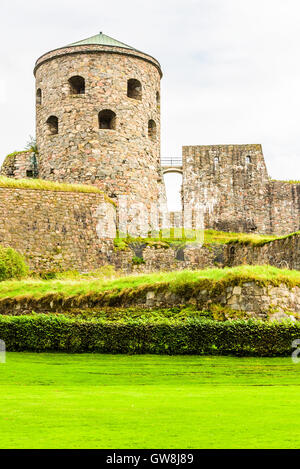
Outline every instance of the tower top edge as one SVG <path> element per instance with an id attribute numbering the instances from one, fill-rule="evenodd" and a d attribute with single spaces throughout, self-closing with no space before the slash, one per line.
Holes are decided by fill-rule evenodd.
<path id="1" fill-rule="evenodd" d="M 162 78 L 163 75 L 161 66 L 157 59 L 156 59 L 150 55 L 132 48 L 127 48 L 118 46 L 95 44 L 85 44 L 77 45 L 75 44 L 55 49 L 48 52 L 44 54 L 38 58 L 35 64 L 34 71 L 34 76 L 37 70 L 41 65 L 45 63 L 67 55 L 88 54 L 99 54 L 104 53 L 121 55 L 135 57 L 146 61 L 153 64 L 158 70 Z"/>

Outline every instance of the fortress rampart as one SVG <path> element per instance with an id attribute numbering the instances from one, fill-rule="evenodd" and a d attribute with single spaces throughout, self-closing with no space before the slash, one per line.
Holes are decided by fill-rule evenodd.
<path id="1" fill-rule="evenodd" d="M 74 269 L 82 271 L 94 270 L 109 263 L 109 256 L 113 249 L 113 239 L 103 238 L 99 239 L 97 226 L 106 222 L 101 217 L 101 205 L 107 203 L 104 195 L 72 192 L 57 192 L 38 190 L 0 188 L 0 211 L 1 215 L 0 234 L 0 245 L 16 249 L 25 256 L 32 269 L 41 271 L 62 270 L 70 270 Z M 113 225 L 114 220 L 107 220 Z"/>
<path id="2" fill-rule="evenodd" d="M 149 232 L 165 228 L 165 219 L 170 220 L 172 227 L 211 229 L 225 231 L 283 235 L 300 231 L 300 184 L 270 180 L 260 145 L 183 146 L 183 164 L 175 169 L 183 175 L 182 193 L 183 211 L 161 216 L 158 208 L 167 206 L 160 151 L 160 83 L 162 74 L 159 62 L 151 56 L 100 33 L 96 36 L 47 53 L 37 60 L 34 71 L 36 80 L 36 125 L 37 151 L 18 152 L 8 156 L 4 162 L 0 174 L 14 179 L 33 178 L 65 183 L 88 184 L 98 188 L 116 202 L 117 208 L 101 211 L 107 200 L 103 194 L 75 192 L 57 192 L 0 186 L 0 244 L 13 247 L 25 255 L 32 268 L 39 270 L 75 269 L 80 271 L 93 270 L 105 264 L 111 264 L 126 272 L 176 269 L 231 265 L 238 263 L 267 263 L 299 269 L 299 243 L 291 240 L 257 248 L 239 246 L 228 251 L 228 246 L 197 247 L 190 245 L 152 248 L 146 245 L 136 246 L 139 256 L 133 248 L 123 252 L 114 249 L 113 240 L 117 232 L 133 236 L 121 221 L 125 210 L 129 224 L 136 225 L 142 236 L 147 237 Z M 140 256 L 144 263 L 136 266 L 132 258 Z M 295 257 L 284 252 L 290 249 L 297 250 Z M 141 222 L 137 216 L 137 206 L 141 207 Z M 195 222 L 200 212 L 200 226 Z M 191 213 L 190 226 L 185 222 Z"/>
<path id="3" fill-rule="evenodd" d="M 118 270 L 129 273 L 168 270 L 199 269 L 209 267 L 220 267 L 244 264 L 269 264 L 281 268 L 300 269 L 300 235 L 297 234 L 259 246 L 236 244 L 203 246 L 192 243 L 183 243 L 168 247 L 149 246 L 141 241 L 134 243 L 132 247 L 121 251 L 113 245 L 117 227 L 116 208 L 103 194 L 75 192 L 56 192 L 48 190 L 18 189 L 0 187 L 0 211 L 1 215 L 0 236 L 0 245 L 13 247 L 25 256 L 31 268 L 38 271 L 67 270 L 91 271 L 105 265 L 113 265 Z M 138 256 L 144 261 L 140 265 L 136 265 L 133 260 Z"/>

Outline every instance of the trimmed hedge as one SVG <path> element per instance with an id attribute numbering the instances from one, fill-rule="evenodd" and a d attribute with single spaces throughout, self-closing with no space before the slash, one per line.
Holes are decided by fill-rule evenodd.
<path id="1" fill-rule="evenodd" d="M 124 322 L 109 322 L 98 320 L 84 320 L 72 319 L 65 316 L 43 315 L 32 315 L 30 316 L 0 316 L 0 339 L 5 341 L 8 351 L 26 351 L 45 352 L 50 351 L 80 353 L 85 352 L 137 354 L 211 354 L 245 356 L 279 356 L 290 355 L 293 340 L 300 339 L 300 323 L 269 323 L 255 320 L 218 322 L 210 320 L 191 319 L 183 322 L 167 320 L 154 323 L 150 321 L 137 320 Z"/>
<path id="2" fill-rule="evenodd" d="M 5 248 L 0 245 L 0 281 L 2 281 L 15 278 L 19 279 L 26 276 L 29 271 L 29 269 L 22 255 L 13 249 L 11 248 Z"/>

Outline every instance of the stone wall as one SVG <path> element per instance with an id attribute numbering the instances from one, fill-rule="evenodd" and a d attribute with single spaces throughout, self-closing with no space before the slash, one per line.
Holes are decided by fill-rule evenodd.
<path id="1" fill-rule="evenodd" d="M 237 244 L 201 246 L 195 243 L 185 244 L 176 243 L 169 246 L 165 243 L 157 243 L 152 247 L 142 242 L 133 242 L 127 250 L 115 249 L 113 241 L 116 235 L 117 221 L 115 206 L 107 202 L 103 194 L 74 192 L 58 192 L 28 189 L 16 189 L 1 187 L 0 192 L 0 245 L 13 247 L 25 255 L 32 269 L 43 271 L 75 269 L 81 271 L 94 270 L 103 265 L 113 265 L 124 273 L 132 273 L 189 269 L 193 270 L 214 267 L 236 266 L 242 264 L 269 264 L 277 267 L 300 270 L 300 235 L 297 234 L 259 246 Z"/>
<path id="2" fill-rule="evenodd" d="M 171 246 L 168 248 L 156 248 L 137 243 L 127 251 L 115 251 L 111 258 L 111 261 L 117 269 L 127 273 L 180 270 L 189 269 L 194 270 L 219 267 L 230 267 L 247 264 L 250 265 L 271 265 L 275 267 L 296 270 L 300 270 L 300 234 L 295 234 L 284 239 L 280 239 L 258 246 L 237 244 L 200 246 L 196 244 Z M 132 260 L 138 256 L 144 262 L 137 265 Z"/>
<path id="3" fill-rule="evenodd" d="M 183 147 L 183 197 L 184 207 L 200 207 L 203 211 L 203 226 L 207 229 L 213 229 L 225 231 L 240 232 L 274 233 L 280 235 L 298 231 L 300 227 L 300 184 L 291 184 L 287 182 L 270 181 L 263 156 L 261 145 L 223 145 L 219 146 L 195 146 Z"/>
<path id="4" fill-rule="evenodd" d="M 39 150 L 39 178 L 63 182 L 94 184 L 105 191 L 110 197 L 126 194 L 133 199 L 146 203 L 157 202 L 162 189 L 163 181 L 160 165 L 160 102 L 157 98 L 160 94 L 161 69 L 158 62 L 151 57 L 137 51 L 108 46 L 91 45 L 71 47 L 50 52 L 39 59 L 35 69 L 37 91 L 41 89 L 41 97 L 37 101 L 36 109 L 37 121 L 37 143 Z M 115 129 L 99 129 L 98 113 L 104 110 L 111 110 L 116 114 Z M 142 99 L 135 99 L 127 96 L 127 85 L 129 78 L 140 81 L 142 88 Z M 81 76 L 85 81 L 85 94 L 72 94 L 68 80 L 74 76 Z M 46 123 L 50 116 L 58 117 L 58 134 L 51 134 Z M 156 135 L 149 135 L 148 124 L 151 119 L 156 125 Z"/>
<path id="5" fill-rule="evenodd" d="M 97 232 L 98 227 L 103 223 L 99 206 L 106 203 L 103 195 L 71 192 L 53 192 L 49 191 L 0 188 L 0 245 L 14 248 L 25 256 L 32 269 L 43 271 L 76 269 L 82 271 L 94 270 L 107 263 L 113 249 L 113 239 L 99 239 Z"/>
<path id="6" fill-rule="evenodd" d="M 252 245 L 244 246 L 239 244 L 231 245 L 227 245 L 225 255 L 224 253 L 225 264 L 229 266 L 234 266 L 242 264 L 259 265 L 268 264 L 280 268 L 285 268 L 289 269 L 300 270 L 300 234 L 296 234 L 283 239 L 279 239 L 265 244 L 261 246 L 250 246 Z"/>
<path id="7" fill-rule="evenodd" d="M 188 246 L 180 246 L 165 248 L 159 248 L 139 245 L 126 251 L 115 251 L 110 260 L 116 268 L 116 269 L 128 274 L 133 273 L 146 273 L 158 271 L 162 271 L 183 270 L 187 269 L 194 270 L 215 267 L 223 267 L 225 251 L 224 246 L 220 245 L 216 245 L 208 247 L 196 247 L 192 245 Z M 143 263 L 137 264 L 133 260 L 137 258 L 142 259 Z"/>
<path id="8" fill-rule="evenodd" d="M 265 194 L 265 186 L 269 180 L 262 151 L 261 145 L 225 145 L 223 146 L 197 146 L 183 147 L 183 196 L 185 208 L 190 204 L 204 208 L 204 221 L 205 227 L 223 231 L 244 232 L 268 232 L 269 227 L 266 221 L 264 202 Z"/>
<path id="9" fill-rule="evenodd" d="M 48 313 L 52 312 L 61 313 L 75 308 L 81 310 L 111 306 L 116 307 L 136 307 L 150 309 L 193 306 L 199 311 L 212 311 L 217 319 L 252 318 L 278 320 L 287 319 L 300 320 L 300 286 L 291 287 L 283 283 L 276 287 L 270 282 L 262 283 L 258 281 L 246 281 L 238 285 L 227 283 L 217 284 L 199 281 L 194 288 L 187 288 L 179 294 L 167 285 L 152 285 L 146 286 L 142 289 L 134 289 L 110 296 L 104 292 L 93 293 L 77 297 L 61 298 L 57 295 L 49 295 L 41 301 L 37 298 L 5 298 L 0 300 L 0 314 L 24 314 L 33 312 L 40 313 Z M 217 311 L 226 315 L 221 317 L 216 317 Z"/>
<path id="10" fill-rule="evenodd" d="M 269 208 L 270 218 L 270 228 L 268 232 L 282 235 L 298 231 L 300 230 L 300 184 L 294 184 L 286 182 L 276 181 L 270 181 L 267 186 L 266 207 L 266 213 Z"/>
<path id="11" fill-rule="evenodd" d="M 0 172 L 0 176 L 12 177 L 18 179 L 27 178 L 31 178 L 37 175 L 38 171 L 38 164 L 36 155 L 31 151 L 26 151 L 22 152 L 16 152 L 11 154 L 6 157 L 2 165 Z"/>
<path id="12" fill-rule="evenodd" d="M 249 281 L 245 282 L 238 286 L 232 285 L 219 289 L 208 291 L 207 288 L 194 291 L 192 295 L 187 295 L 183 297 L 169 291 L 148 291 L 145 298 L 143 297 L 139 300 L 141 304 L 151 308 L 156 308 L 167 307 L 191 304 L 196 305 L 197 309 L 205 311 L 214 311 L 217 304 L 230 310 L 244 313 L 248 316 L 263 319 L 282 319 L 286 317 L 281 314 L 287 314 L 287 319 L 290 314 L 300 320 L 300 286 L 290 287 L 286 284 L 282 284 L 278 286 Z"/>

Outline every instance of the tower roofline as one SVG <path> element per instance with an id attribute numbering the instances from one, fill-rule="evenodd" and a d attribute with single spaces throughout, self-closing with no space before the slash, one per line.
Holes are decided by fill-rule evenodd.
<path id="1" fill-rule="evenodd" d="M 35 64 L 34 71 L 34 75 L 41 64 L 59 57 L 66 55 L 71 55 L 89 53 L 107 53 L 125 55 L 142 59 L 151 63 L 157 68 L 161 76 L 163 75 L 160 64 L 154 57 L 107 36 L 102 33 L 90 38 L 55 49 L 48 52 L 39 57 Z"/>

